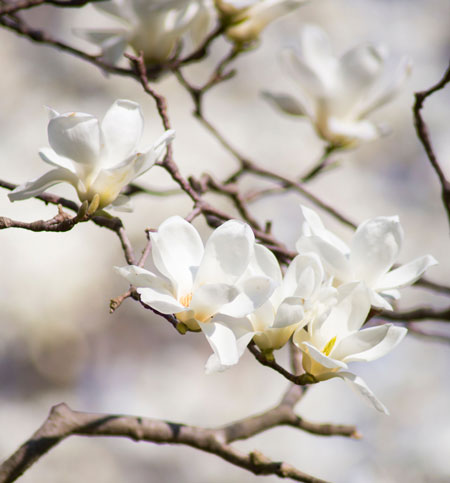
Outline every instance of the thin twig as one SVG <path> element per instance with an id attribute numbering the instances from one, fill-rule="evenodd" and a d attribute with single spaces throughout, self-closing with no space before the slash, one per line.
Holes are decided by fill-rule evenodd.
<path id="1" fill-rule="evenodd" d="M 413 108 L 414 122 L 416 129 L 417 135 L 423 146 L 430 162 L 439 179 L 441 186 L 441 195 L 444 207 L 446 211 L 449 223 L 450 223 L 450 183 L 447 179 L 437 158 L 434 152 L 428 130 L 427 126 L 422 117 L 421 112 L 425 100 L 434 93 L 439 90 L 444 88 L 450 81 L 450 63 L 442 79 L 436 84 L 427 90 L 415 93 L 415 102 Z"/>

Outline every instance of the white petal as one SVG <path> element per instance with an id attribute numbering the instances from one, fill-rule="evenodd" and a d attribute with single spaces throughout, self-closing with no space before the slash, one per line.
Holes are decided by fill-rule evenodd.
<path id="1" fill-rule="evenodd" d="M 376 290 L 383 291 L 395 288 L 401 288 L 412 284 L 419 279 L 428 268 L 439 263 L 430 255 L 426 255 L 416 259 L 393 270 L 384 275 L 378 282 L 376 286 Z"/>
<path id="2" fill-rule="evenodd" d="M 290 115 L 297 116 L 308 116 L 310 111 L 296 98 L 287 94 L 278 93 L 274 93 L 263 91 L 262 94 L 263 98 L 267 99 L 272 105 L 284 112 Z"/>
<path id="3" fill-rule="evenodd" d="M 341 96 L 345 96 L 345 102 L 348 107 L 349 116 L 351 116 L 351 109 L 368 95 L 375 84 L 380 81 L 381 75 L 383 71 L 384 60 L 380 50 L 372 45 L 367 44 L 365 45 L 360 45 L 352 49 L 342 56 L 339 63 L 339 79 L 341 92 Z"/>
<path id="4" fill-rule="evenodd" d="M 231 328 L 222 324 L 213 322 L 199 324 L 201 328 L 216 356 L 220 365 L 228 367 L 237 363 L 240 356 L 236 337 Z"/>
<path id="5" fill-rule="evenodd" d="M 139 104 L 128 100 L 119 99 L 115 101 L 106 113 L 101 124 L 104 142 L 104 150 L 102 153 L 104 163 L 104 167 L 112 167 L 121 162 L 131 154 L 136 151 L 136 147 L 142 135 L 143 125 L 143 115 Z"/>
<path id="6" fill-rule="evenodd" d="M 310 237 L 301 237 L 296 244 L 296 248 L 300 254 L 308 254 L 308 252 L 312 252 L 318 254 L 321 259 L 325 269 L 328 273 L 332 275 L 340 282 L 347 282 L 353 280 L 350 263 L 346 256 L 336 247 L 323 239 L 316 236 Z"/>
<path id="7" fill-rule="evenodd" d="M 350 387 L 357 393 L 364 397 L 362 398 L 379 411 L 389 416 L 389 410 L 383 405 L 369 388 L 362 378 L 351 373 L 345 372 L 338 372 L 334 374 L 333 373 L 332 377 L 339 377 L 349 384 Z"/>
<path id="8" fill-rule="evenodd" d="M 207 321 L 212 316 L 219 312 L 221 312 L 222 308 L 234 300 L 239 295 L 239 291 L 232 285 L 216 283 L 218 284 L 207 284 L 203 285 L 194 291 L 190 305 L 190 309 L 194 310 L 196 319 L 201 322 Z"/>
<path id="9" fill-rule="evenodd" d="M 331 369 L 336 369 L 347 368 L 347 365 L 343 362 L 332 358 L 327 356 L 309 342 L 301 342 L 298 347 L 303 351 L 304 351 L 313 359 L 324 367 Z"/>
<path id="10" fill-rule="evenodd" d="M 353 141 L 358 140 L 368 142 L 377 139 L 381 134 L 380 129 L 373 123 L 367 120 L 355 120 L 341 119 L 334 117 L 328 117 L 327 128 L 332 137 L 342 144 L 352 143 Z"/>
<path id="11" fill-rule="evenodd" d="M 139 287 L 143 287 L 152 288 L 156 290 L 166 291 L 170 292 L 172 288 L 168 282 L 160 277 L 145 269 L 134 265 L 128 265 L 130 266 L 118 267 L 114 267 L 115 271 L 123 277 L 127 279 L 132 286 Z"/>
<path id="12" fill-rule="evenodd" d="M 233 317 L 243 317 L 249 314 L 266 302 L 272 294 L 275 287 L 272 279 L 262 276 L 255 276 L 239 282 L 238 289 L 239 287 L 240 292 L 234 300 L 221 308 L 220 313 Z"/>
<path id="13" fill-rule="evenodd" d="M 157 233 L 151 233 L 152 247 L 152 254 L 154 262 L 158 270 L 170 280 L 176 289 L 177 296 L 183 296 L 192 291 L 193 281 L 195 274 L 203 255 L 203 243 L 196 229 L 182 218 L 178 216 L 173 216 L 164 221 L 160 226 Z"/>
<path id="14" fill-rule="evenodd" d="M 366 102 L 365 106 L 360 106 L 362 107 L 359 113 L 359 117 L 365 117 L 374 110 L 390 101 L 400 90 L 411 73 L 412 69 L 412 63 L 410 57 L 403 57 L 388 84 L 383 85 L 379 91 Z"/>
<path id="15" fill-rule="evenodd" d="M 53 166 L 57 167 L 61 167 L 69 170 L 75 173 L 75 168 L 73 163 L 70 159 L 60 156 L 54 152 L 51 148 L 46 147 L 39 150 L 39 155 L 44 162 Z"/>
<path id="16" fill-rule="evenodd" d="M 310 232 L 304 234 L 308 236 L 314 235 L 320 237 L 334 246 L 345 255 L 350 253 L 350 250 L 346 243 L 344 242 L 332 232 L 326 229 L 322 221 L 315 211 L 303 205 L 300 205 L 301 210 L 306 224 Z"/>
<path id="17" fill-rule="evenodd" d="M 373 307 L 382 309 L 387 310 L 393 310 L 392 306 L 386 298 L 376 292 L 372 289 L 368 289 L 369 291 L 371 304 Z"/>
<path id="18" fill-rule="evenodd" d="M 377 359 L 385 355 L 395 348 L 401 341 L 408 331 L 405 328 L 388 324 L 366 329 L 351 334 L 338 342 L 337 346 L 333 351 L 333 356 L 347 363 L 351 362 L 370 361 Z"/>
<path id="19" fill-rule="evenodd" d="M 292 260 L 286 272 L 283 282 L 282 290 L 285 297 L 292 295 L 306 299 L 308 299 L 317 292 L 321 285 L 324 277 L 324 271 L 320 259 L 317 254 L 313 253 L 303 255 L 299 255 Z"/>
<path id="20" fill-rule="evenodd" d="M 11 201 L 24 200 L 39 195 L 48 188 L 60 182 L 67 182 L 71 184 L 76 188 L 79 180 L 74 173 L 64 168 L 57 168 L 46 173 L 40 177 L 25 183 L 15 188 L 8 196 Z"/>
<path id="21" fill-rule="evenodd" d="M 119 195 L 111 204 L 111 208 L 119 212 L 126 212 L 128 213 L 133 211 L 133 203 L 131 199 L 127 196 L 123 195 Z"/>
<path id="22" fill-rule="evenodd" d="M 76 162 L 93 166 L 97 166 L 100 161 L 101 135 L 99 123 L 97 119 L 89 114 L 77 112 L 66 113 L 54 118 L 49 122 L 48 129 L 48 136 L 50 145 L 57 154 L 70 159 Z"/>
<path id="23" fill-rule="evenodd" d="M 177 301 L 174 297 L 171 292 L 161 289 L 157 290 L 150 288 L 142 287 L 144 288 L 137 288 L 137 291 L 140 295 L 141 301 L 146 304 L 158 311 L 165 314 L 174 314 L 185 311 L 189 310 Z"/>
<path id="24" fill-rule="evenodd" d="M 300 324 L 304 316 L 304 311 L 302 303 L 302 298 L 298 297 L 287 297 L 278 308 L 273 326 L 275 328 L 282 328 L 290 326 L 294 324 Z"/>
<path id="25" fill-rule="evenodd" d="M 195 282 L 197 286 L 206 283 L 224 283 L 231 284 L 235 283 L 247 268 L 253 253 L 254 237 L 252 230 L 247 224 L 234 220 L 230 220 L 214 230 L 206 243 L 204 254 Z"/>
<path id="26" fill-rule="evenodd" d="M 262 245 L 256 243 L 248 266 L 241 278 L 239 282 L 254 276 L 261 276 L 269 278 L 273 280 L 274 284 L 278 286 L 281 282 L 282 278 L 281 268 L 274 254 L 268 249 Z"/>
<path id="27" fill-rule="evenodd" d="M 397 217 L 378 217 L 366 221 L 361 224 L 356 231 L 352 241 L 352 247 L 350 257 L 350 262 L 356 279 L 365 281 L 368 287 L 372 287 L 376 285 L 378 281 L 390 268 L 394 263 L 400 250 L 403 238 L 403 230 Z"/>
<path id="28" fill-rule="evenodd" d="M 236 327 L 228 326 L 220 322 L 216 322 L 219 324 L 224 325 L 232 330 L 234 334 L 236 340 L 238 359 L 241 357 L 252 338 L 255 333 L 243 327 Z M 205 368 L 207 374 L 223 371 L 229 368 L 231 366 L 221 362 L 217 354 L 215 353 L 210 356 L 207 362 Z"/>
<path id="29" fill-rule="evenodd" d="M 106 63 L 114 65 L 120 60 L 126 48 L 128 40 L 127 39 L 128 36 L 127 31 L 118 29 L 104 30 L 98 30 L 72 29 L 73 33 L 78 36 L 101 47 L 102 51 L 102 58 Z"/>

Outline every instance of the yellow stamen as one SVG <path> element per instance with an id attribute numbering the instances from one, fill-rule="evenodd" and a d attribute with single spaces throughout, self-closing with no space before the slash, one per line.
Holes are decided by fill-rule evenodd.
<path id="1" fill-rule="evenodd" d="M 322 351 L 323 354 L 327 356 L 330 354 L 335 344 L 336 340 L 336 336 L 331 339 L 330 339 Z"/>
<path id="2" fill-rule="evenodd" d="M 180 298 L 180 303 L 185 307 L 189 307 L 192 299 L 192 293 L 190 293 L 185 295 L 181 297 Z"/>

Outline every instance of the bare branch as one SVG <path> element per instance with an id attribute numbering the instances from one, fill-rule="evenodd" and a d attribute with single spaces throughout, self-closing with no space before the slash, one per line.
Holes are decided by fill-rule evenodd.
<path id="1" fill-rule="evenodd" d="M 12 14 L 22 10 L 28 9 L 45 4 L 61 7 L 80 7 L 84 6 L 89 3 L 93 3 L 98 2 L 103 0 L 26 0 L 22 1 L 17 1 L 13 3 L 5 5 L 0 7 L 0 16 L 3 15 Z"/>
<path id="2" fill-rule="evenodd" d="M 0 483 L 11 483 L 21 476 L 24 472 L 52 448 L 71 435 L 124 437 L 137 441 L 144 441 L 159 444 L 177 444 L 186 445 L 218 456 L 228 462 L 258 475 L 275 475 L 297 481 L 311 483 L 324 483 L 324 481 L 302 472 L 287 463 L 272 461 L 262 454 L 256 451 L 246 454 L 239 451 L 227 444 L 223 439 L 223 429 L 213 430 L 153 419 L 132 416 L 86 413 L 71 410 L 65 403 L 53 407 L 48 418 L 40 428 L 9 458 L 0 467 Z"/>
<path id="3" fill-rule="evenodd" d="M 435 154 L 432 146 L 427 126 L 422 118 L 421 111 L 425 100 L 434 93 L 439 90 L 444 88 L 450 81 L 450 63 L 442 79 L 436 84 L 427 90 L 415 93 L 415 102 L 413 108 L 414 119 L 417 135 L 423 146 L 430 162 L 439 179 L 441 186 L 441 195 L 445 210 L 450 224 L 450 183 L 447 179 Z"/>

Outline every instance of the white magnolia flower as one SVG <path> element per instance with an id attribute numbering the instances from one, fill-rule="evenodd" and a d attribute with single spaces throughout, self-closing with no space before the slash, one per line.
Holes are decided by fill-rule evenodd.
<path id="1" fill-rule="evenodd" d="M 326 229 L 318 215 L 312 210 L 302 206 L 303 215 L 305 219 L 304 234 L 297 242 L 296 247 L 299 253 L 314 252 L 320 256 L 325 268 L 334 278 L 334 285 L 339 285 L 357 281 L 363 282 L 368 289 L 372 305 L 379 308 L 392 309 L 391 305 L 384 297 L 397 299 L 400 295 L 398 289 L 412 284 L 421 277 L 427 268 L 436 264 L 436 260 L 429 254 L 415 259 L 408 263 L 392 270 L 391 269 L 397 259 L 403 240 L 403 230 L 397 216 L 372 218 L 359 225 L 349 247 L 335 235 Z"/>
<path id="2" fill-rule="evenodd" d="M 406 335 L 407 329 L 389 324 L 359 330 L 364 323 L 370 310 L 370 302 L 366 288 L 361 284 L 356 284 L 350 292 L 346 290 L 339 302 L 325 319 L 312 319 L 307 327 L 296 330 L 293 336 L 293 341 L 303 353 L 302 362 L 304 370 L 318 381 L 327 380 L 334 377 L 338 377 L 349 383 L 351 387 L 368 400 L 377 410 L 388 414 L 386 407 L 379 401 L 361 378 L 348 371 L 348 362 L 372 361 L 379 358 L 390 352 Z"/>
<path id="3" fill-rule="evenodd" d="M 252 336 L 247 330 L 243 330 L 240 324 L 234 325 L 230 321 L 244 317 L 266 301 L 274 289 L 274 281 L 267 276 L 248 274 L 247 269 L 256 252 L 258 257 L 265 258 L 272 254 L 266 249 L 255 244 L 253 232 L 247 224 L 233 220 L 226 222 L 213 232 L 204 246 L 196 229 L 181 217 L 173 216 L 162 223 L 157 233 L 151 233 L 153 262 L 161 274 L 160 276 L 139 267 L 133 266 L 118 268 L 118 272 L 136 287 L 142 301 L 163 314 L 173 314 L 192 331 L 202 330 L 217 357 L 220 366 L 226 367 L 236 363 Z"/>
<path id="4" fill-rule="evenodd" d="M 373 111 L 390 100 L 399 91 L 411 70 L 410 62 L 406 57 L 402 59 L 394 72 L 387 68 L 383 49 L 367 44 L 358 46 L 338 57 L 333 53 L 329 38 L 319 27 L 308 25 L 301 32 L 299 54 L 292 50 L 288 50 L 283 53 L 283 59 L 287 64 L 292 77 L 298 82 L 299 90 L 296 97 L 278 93 L 263 93 L 267 98 L 283 111 L 289 114 L 309 117 L 320 137 L 335 146 L 349 147 L 363 141 L 373 140 L 383 134 L 383 129 L 365 118 Z"/>
<path id="5" fill-rule="evenodd" d="M 109 63 L 115 63 L 120 59 L 129 44 L 136 52 L 143 51 L 146 63 L 161 63 L 170 58 L 186 34 L 188 34 L 193 45 L 195 48 L 203 40 L 209 27 L 210 19 L 210 12 L 205 0 L 111 0 L 94 4 L 95 7 L 104 12 L 111 14 L 123 24 L 122 28 L 102 30 L 92 30 L 76 29 L 74 33 L 102 47 L 102 57 Z"/>
<path id="6" fill-rule="evenodd" d="M 280 17 L 294 10 L 307 0 L 257 0 L 242 2 L 234 0 L 215 0 L 216 7 L 223 16 L 225 21 L 229 26 L 225 32 L 228 38 L 238 43 L 245 43 L 257 40 L 262 30 L 270 23 Z"/>
<path id="7" fill-rule="evenodd" d="M 295 330 L 306 325 L 312 317 L 317 318 L 329 310 L 334 301 L 333 296 L 336 290 L 330 287 L 326 287 L 324 283 L 324 271 L 318 256 L 314 254 L 298 255 L 290 264 L 282 281 L 280 270 L 277 279 L 280 285 L 276 288 L 269 300 L 248 317 L 255 332 L 254 341 L 262 351 L 268 352 L 280 348 L 285 345 Z"/>
<path id="8" fill-rule="evenodd" d="M 11 201 L 26 199 L 40 194 L 50 187 L 61 182 L 68 182 L 75 188 L 81 201 L 92 201 L 95 196 L 99 196 L 98 210 L 112 205 L 116 209 L 129 209 L 128 198 L 120 194 L 121 189 L 134 179 L 148 170 L 162 154 L 166 146 L 174 138 L 174 130 L 167 131 L 150 147 L 139 152 L 135 149 L 142 136 L 143 120 L 141 109 L 137 103 L 127 100 L 116 100 L 109 109 L 101 122 L 94 116 L 80 112 L 72 112 L 60 114 L 50 108 L 50 121 L 48 127 L 48 137 L 51 148 L 44 148 L 39 151 L 41 159 L 55 168 L 38 178 L 19 186 L 8 195 Z"/>

